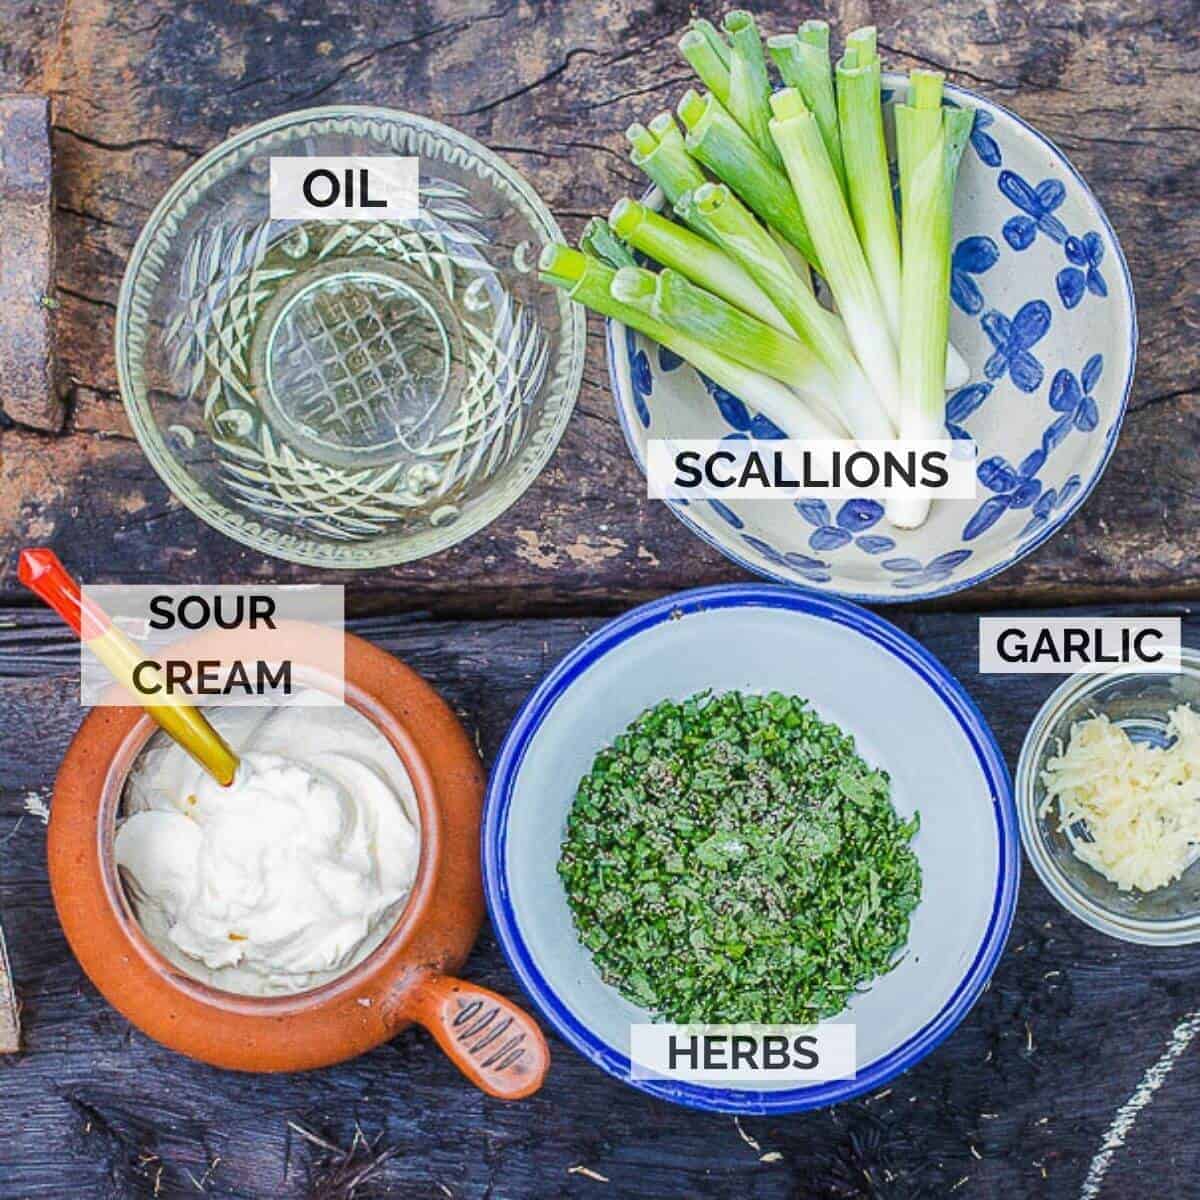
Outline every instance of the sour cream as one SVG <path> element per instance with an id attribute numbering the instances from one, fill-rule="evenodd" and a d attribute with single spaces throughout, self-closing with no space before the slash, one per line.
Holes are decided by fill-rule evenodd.
<path id="1" fill-rule="evenodd" d="M 290 704 L 276 709 L 216 708 L 205 713 L 242 759 L 238 774 L 228 789 L 216 784 L 177 744 L 156 736 L 130 776 L 115 842 L 115 858 L 138 922 L 157 949 L 188 974 L 223 990 L 248 995 L 291 994 L 334 979 L 367 956 L 394 925 L 415 879 L 420 843 L 415 795 L 408 774 L 388 740 L 353 708 L 312 707 L 302 692 Z"/>

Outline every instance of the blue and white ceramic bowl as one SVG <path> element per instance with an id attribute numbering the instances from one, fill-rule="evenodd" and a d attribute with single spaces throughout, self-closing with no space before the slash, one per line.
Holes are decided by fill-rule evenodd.
<path id="1" fill-rule="evenodd" d="M 483 856 L 485 890 L 492 922 L 514 972 L 556 1034 L 609 1074 L 657 1097 L 698 1108 L 737 1113 L 790 1112 L 834 1103 L 880 1088 L 935 1048 L 963 1018 L 995 969 L 1013 918 L 1019 876 L 1018 827 L 1008 774 L 991 732 L 965 691 L 925 649 L 883 619 L 842 600 L 792 588 L 747 584 L 686 592 L 639 607 L 598 630 L 563 660 L 530 697 L 507 735 L 491 777 L 484 814 Z M 853 1081 L 730 1089 L 676 1081 L 630 1080 L 629 1025 L 651 1017 L 603 982 L 577 937 L 556 865 L 576 787 L 597 754 L 645 709 L 666 697 L 682 698 L 703 690 L 789 691 L 806 696 L 819 714 L 853 734 L 863 757 L 891 775 L 895 807 L 906 817 L 919 810 L 922 822 L 913 844 L 923 871 L 922 899 L 913 916 L 907 954 L 896 968 L 855 999 L 838 1020 L 857 1025 L 858 1071 Z"/>
<path id="2" fill-rule="evenodd" d="M 974 132 L 963 158 L 955 200 L 951 335 L 973 371 L 970 384 L 947 397 L 948 432 L 978 443 L 978 498 L 937 502 L 928 523 L 913 532 L 894 529 L 875 501 L 670 501 L 677 514 L 693 531 L 747 569 L 770 578 L 872 603 L 929 598 L 966 588 L 1003 570 L 1045 541 L 1077 510 L 1100 477 L 1115 446 L 1133 377 L 1137 332 L 1131 280 L 1117 238 L 1093 194 L 1059 149 L 1014 114 L 964 89 L 947 87 L 949 100 L 977 108 Z M 644 471 L 648 438 L 771 437 L 774 428 L 657 344 L 610 321 L 607 348 L 617 410 L 632 454 Z M 903 76 L 888 76 L 884 89 L 903 90 Z"/>

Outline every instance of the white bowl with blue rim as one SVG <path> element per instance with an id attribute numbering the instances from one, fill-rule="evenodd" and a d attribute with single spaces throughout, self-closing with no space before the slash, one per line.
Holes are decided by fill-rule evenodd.
<path id="1" fill-rule="evenodd" d="M 668 501 L 686 526 L 740 565 L 768 578 L 872 603 L 926 599 L 966 588 L 997 574 L 1046 541 L 1079 508 L 1102 474 L 1116 444 L 1134 373 L 1137 332 L 1133 287 L 1117 238 L 1094 195 L 1060 149 L 1014 114 L 962 88 L 946 86 L 947 100 L 977 108 L 974 132 L 962 160 L 954 207 L 951 337 L 971 368 L 971 382 L 947 396 L 947 426 L 953 437 L 974 439 L 978 447 L 978 494 L 975 500 L 938 501 L 925 525 L 907 532 L 888 525 L 881 504 L 871 501 Z M 779 430 L 655 343 L 611 320 L 608 324 L 608 358 L 619 418 L 632 454 L 644 472 L 647 439 L 773 437 Z M 904 76 L 888 75 L 886 94 L 903 93 Z"/>
<path id="2" fill-rule="evenodd" d="M 550 1028 L 607 1073 L 657 1097 L 697 1108 L 742 1114 L 795 1111 L 831 1104 L 878 1089 L 932 1051 L 961 1021 L 984 987 L 1001 954 L 1015 911 L 1019 870 L 1019 832 L 1008 771 L 986 722 L 961 686 L 927 650 L 882 618 L 845 601 L 807 590 L 747 583 L 685 592 L 644 605 L 601 627 L 566 657 L 532 693 L 506 737 L 492 773 L 485 806 L 483 840 L 484 886 L 492 922 L 510 965 Z M 836 1020 L 857 1025 L 857 1074 L 851 1081 L 731 1089 L 679 1081 L 630 1079 L 629 1026 L 654 1018 L 604 982 L 576 934 L 556 862 L 576 788 L 597 755 L 645 709 L 668 697 L 680 699 L 706 689 L 760 692 L 775 689 L 807 697 L 820 716 L 853 734 L 862 757 L 891 776 L 893 802 L 902 817 L 919 810 L 922 822 L 913 842 L 924 881 L 903 960 L 851 1003 Z"/>

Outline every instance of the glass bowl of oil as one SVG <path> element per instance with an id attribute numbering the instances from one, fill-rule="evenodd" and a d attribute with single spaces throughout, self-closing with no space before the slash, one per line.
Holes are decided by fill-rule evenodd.
<path id="1" fill-rule="evenodd" d="M 120 292 L 116 333 L 118 373 L 123 400 L 143 450 L 173 493 L 199 517 L 247 546 L 284 559 L 327 568 L 379 567 L 418 559 L 448 548 L 489 524 L 525 491 L 554 451 L 573 407 L 582 373 L 586 327 L 580 310 L 558 291 L 537 281 L 536 264 L 541 246 L 563 238 L 549 210 L 517 172 L 474 140 L 422 117 L 380 108 L 344 106 L 295 112 L 245 130 L 204 156 L 176 182 L 150 218 L 133 251 Z M 271 158 L 415 156 L 419 159 L 419 210 L 412 219 L 271 218 Z"/>

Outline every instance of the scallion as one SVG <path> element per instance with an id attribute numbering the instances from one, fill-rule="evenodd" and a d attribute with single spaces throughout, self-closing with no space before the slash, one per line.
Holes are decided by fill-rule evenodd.
<path id="1" fill-rule="evenodd" d="M 829 49 L 829 27 L 827 21 L 809 20 L 801 24 L 799 34 L 768 38 L 767 47 L 786 85 L 798 90 L 816 120 L 840 188 L 845 192 L 846 180 Z"/>
<path id="2" fill-rule="evenodd" d="M 866 261 L 870 267 L 893 339 L 900 335 L 900 245 L 893 201 L 881 102 L 881 70 L 876 48 L 876 31 L 872 26 L 854 31 L 847 39 L 844 55 L 837 68 L 837 95 L 840 131 L 850 209 Z"/>
<path id="3" fill-rule="evenodd" d="M 599 217 L 593 217 L 587 223 L 579 242 L 581 250 L 617 269 L 636 265 L 636 261 L 630 249 L 612 228 L 610 223 Z"/>
<path id="4" fill-rule="evenodd" d="M 680 204 L 715 242 L 740 264 L 770 298 L 795 332 L 832 374 L 836 388 L 831 404 L 854 437 L 861 440 L 879 440 L 895 437 L 894 428 L 852 352 L 842 324 L 799 281 L 779 246 L 726 185 L 707 184 L 681 199 Z"/>
<path id="5" fill-rule="evenodd" d="M 910 75 L 909 103 L 895 108 L 902 202 L 902 263 L 900 373 L 902 405 L 901 436 L 908 441 L 946 438 L 944 386 L 948 327 L 953 192 L 961 154 L 974 120 L 972 111 L 942 107 L 943 77 L 939 72 L 915 70 Z M 918 527 L 928 516 L 929 499 L 907 496 L 890 501 L 887 514 L 892 523 L 904 528 Z"/>
<path id="6" fill-rule="evenodd" d="M 631 161 L 660 187 L 669 203 L 674 204 L 680 196 L 702 185 L 705 180 L 704 172 L 688 152 L 683 137 L 670 113 L 663 113 L 652 120 L 649 127 L 636 123 L 628 128 L 626 136 L 631 145 Z"/>
<path id="7" fill-rule="evenodd" d="M 899 347 L 901 335 L 901 268 L 900 245 L 884 131 L 881 94 L 881 70 L 875 27 L 864 27 L 850 34 L 837 69 L 837 95 L 840 131 L 851 213 L 885 313 L 893 341 Z M 969 370 L 954 346 L 948 346 L 944 383 L 947 389 L 963 386 L 969 380 Z"/>
<path id="8" fill-rule="evenodd" d="M 723 64 L 727 71 L 730 67 L 731 57 L 729 46 L 722 35 L 711 22 L 703 18 L 694 18 L 689 28 L 701 35 L 710 45 L 713 55 Z"/>
<path id="9" fill-rule="evenodd" d="M 703 97 L 690 89 L 679 102 L 678 112 L 688 130 L 685 141 L 688 152 L 739 195 L 748 207 L 796 248 L 819 271 L 819 263 L 803 215 L 787 177 L 759 148 L 714 96 Z"/>
<path id="10" fill-rule="evenodd" d="M 731 46 L 729 96 L 726 105 L 730 113 L 764 154 L 778 167 L 783 166 L 769 131 L 771 86 L 761 39 L 752 14 L 744 10 L 731 10 L 724 18 L 723 27 Z"/>
<path id="11" fill-rule="evenodd" d="M 539 278 L 566 290 L 572 299 L 653 339 L 690 363 L 720 387 L 735 395 L 753 410 L 762 414 L 790 437 L 816 440 L 836 438 L 838 433 L 807 406 L 789 387 L 761 372 L 743 367 L 717 349 L 687 336 L 612 295 L 612 283 L 616 272 L 605 264 L 565 245 L 551 244 L 544 248 L 539 259 Z"/>
<path id="12" fill-rule="evenodd" d="M 719 347 L 722 353 L 749 368 L 756 369 L 784 383 L 808 403 L 822 405 L 835 390 L 833 378 L 809 348 L 794 337 L 776 329 L 692 283 L 681 274 L 668 268 L 656 273 L 629 266 L 616 273 L 611 288 L 613 296 L 644 311 L 666 325 L 706 345 Z"/>
<path id="13" fill-rule="evenodd" d="M 680 39 L 679 48 L 683 56 L 696 72 L 706 88 L 727 106 L 729 102 L 730 80 L 729 52 L 728 47 L 713 26 L 708 21 L 696 20 Z"/>
<path id="14" fill-rule="evenodd" d="M 622 198 L 613 208 L 609 220 L 617 236 L 663 266 L 673 268 L 708 290 L 779 330 L 790 332 L 790 326 L 769 298 L 740 265 L 711 242 L 634 200 Z"/>
<path id="15" fill-rule="evenodd" d="M 899 375 L 895 349 L 887 330 L 887 319 L 814 113 L 807 108 L 798 90 L 789 88 L 776 93 L 771 100 L 775 115 L 770 128 L 779 148 L 823 266 L 823 274 L 830 287 L 856 357 L 894 425 L 900 420 Z"/>

